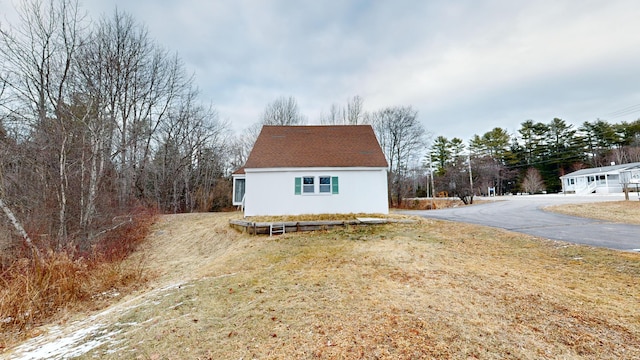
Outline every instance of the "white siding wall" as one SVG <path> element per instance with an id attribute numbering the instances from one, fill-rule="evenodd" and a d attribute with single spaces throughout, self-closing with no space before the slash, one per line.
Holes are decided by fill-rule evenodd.
<path id="1" fill-rule="evenodd" d="M 565 192 L 578 191 L 585 188 L 587 185 L 586 177 L 581 176 L 579 177 L 571 177 L 565 178 L 561 181 L 563 181 L 564 190 Z M 570 179 L 573 179 L 574 183 L 575 184 L 570 184 Z"/>
<path id="2" fill-rule="evenodd" d="M 386 169 L 338 169 L 334 168 L 309 170 L 291 169 L 287 170 L 258 172 L 252 169 L 246 170 L 245 216 L 270 215 L 289 215 L 335 213 L 388 213 L 387 186 L 387 178 Z M 314 176 L 317 184 L 317 177 L 322 176 L 339 177 L 339 194 L 309 194 L 295 195 L 295 177 Z"/>
<path id="3" fill-rule="evenodd" d="M 576 188 L 575 179 L 576 178 L 565 178 L 561 180 L 564 182 L 562 183 L 564 192 L 575 191 Z M 572 179 L 574 182 L 574 184 L 571 184 L 570 181 Z"/>

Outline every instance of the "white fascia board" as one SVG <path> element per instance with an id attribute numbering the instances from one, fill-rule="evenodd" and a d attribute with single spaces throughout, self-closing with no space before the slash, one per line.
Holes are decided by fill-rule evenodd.
<path id="1" fill-rule="evenodd" d="M 382 170 L 386 171 L 388 169 L 385 167 L 298 167 L 296 168 L 245 168 L 245 173 L 272 172 L 294 172 L 317 171 L 378 171 Z"/>
<path id="2" fill-rule="evenodd" d="M 232 174 L 232 178 L 242 179 L 246 177 L 246 174 Z"/>
<path id="3" fill-rule="evenodd" d="M 572 175 L 570 174 L 561 176 L 560 179 L 571 178 L 575 178 L 591 176 L 600 175 L 619 175 L 622 170 L 610 170 L 612 171 L 607 171 L 601 172 L 603 171 L 597 172 L 593 172 L 585 173 L 577 175 Z"/>

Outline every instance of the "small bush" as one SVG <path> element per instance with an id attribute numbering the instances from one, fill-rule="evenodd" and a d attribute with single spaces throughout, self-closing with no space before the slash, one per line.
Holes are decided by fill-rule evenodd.
<path id="1" fill-rule="evenodd" d="M 415 210 L 427 210 L 444 208 L 448 208 L 457 206 L 462 205 L 461 201 L 457 199 L 448 199 L 450 198 L 443 199 L 438 198 L 434 199 L 404 199 L 401 204 L 397 207 L 398 209 Z"/>

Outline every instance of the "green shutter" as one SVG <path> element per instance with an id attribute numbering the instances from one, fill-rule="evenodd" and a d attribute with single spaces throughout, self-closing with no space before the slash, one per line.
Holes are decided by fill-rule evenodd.
<path id="1" fill-rule="evenodd" d="M 302 178 L 300 177 L 296 177 L 295 180 L 295 195 L 301 195 L 302 183 Z"/>
<path id="2" fill-rule="evenodd" d="M 332 177 L 332 194 L 339 194 L 339 188 L 338 177 Z"/>

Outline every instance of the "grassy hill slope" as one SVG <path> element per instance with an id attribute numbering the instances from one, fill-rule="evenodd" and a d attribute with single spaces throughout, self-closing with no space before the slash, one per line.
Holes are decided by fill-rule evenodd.
<path id="1" fill-rule="evenodd" d="M 51 345 L 49 356 L 77 355 L 81 358 L 187 359 L 378 358 L 394 359 L 447 358 L 500 358 L 627 359 L 640 358 L 640 255 L 566 244 L 477 226 L 425 220 L 412 224 L 399 224 L 311 233 L 286 234 L 280 237 L 253 237 L 237 233 L 227 226 L 229 214 L 191 214 L 163 216 L 140 256 L 157 278 L 148 291 L 126 298 L 101 313 L 42 332 L 50 334 L 27 343 L 6 356 L 23 356 Z"/>

